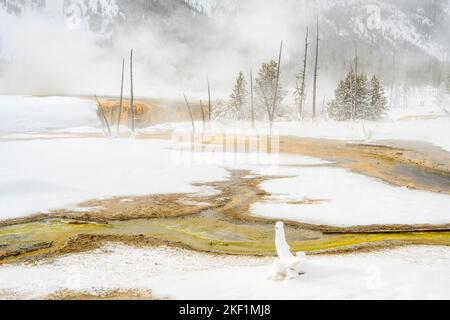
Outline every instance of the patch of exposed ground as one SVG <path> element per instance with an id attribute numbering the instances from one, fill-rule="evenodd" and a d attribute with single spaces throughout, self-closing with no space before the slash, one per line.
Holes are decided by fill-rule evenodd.
<path id="1" fill-rule="evenodd" d="M 82 300 L 83 301 L 91 301 L 89 300 L 98 301 L 103 300 L 107 301 L 134 300 L 166 300 L 164 299 L 156 299 L 152 296 L 151 292 L 134 290 L 117 290 L 97 293 L 97 294 L 85 292 L 79 292 L 68 290 L 64 290 L 55 293 L 43 299 L 44 300 L 76 301 Z"/>
<path id="2" fill-rule="evenodd" d="M 57 210 L 49 214 L 44 214 L 17 220 L 0 222 L 0 263 L 8 263 L 16 261 L 31 261 L 94 249 L 106 242 L 120 242 L 136 246 L 150 246 L 169 245 L 207 252 L 224 254 L 273 255 L 275 251 L 273 243 L 273 224 L 277 221 L 250 216 L 250 206 L 271 196 L 260 188 L 261 182 L 280 177 L 254 176 L 248 171 L 232 171 L 230 180 L 196 185 L 217 189 L 217 195 L 175 194 L 116 198 L 105 200 L 92 200 L 79 205 L 81 210 Z M 305 155 L 330 161 L 336 166 L 379 179 L 394 185 L 450 194 L 450 160 L 449 153 L 428 144 L 413 142 L 384 141 L 377 144 L 348 143 L 343 141 L 292 137 L 280 137 L 279 149 L 268 151 Z M 343 228 L 290 222 L 286 222 L 288 238 L 294 250 L 306 251 L 311 254 L 352 252 L 358 250 L 413 244 L 450 245 L 450 225 L 378 225 Z M 225 137 L 221 135 L 206 135 L 199 139 L 205 146 L 226 144 Z M 137 134 L 137 139 L 170 139 L 172 133 L 166 132 Z M 295 204 L 310 205 L 326 201 L 328 199 L 307 199 Z M 249 146 L 251 137 L 234 137 Z M 116 107 L 111 103 L 111 111 Z"/>
<path id="3" fill-rule="evenodd" d="M 338 167 L 344 168 L 356 173 L 376 178 L 393 185 L 415 189 L 450 194 L 450 153 L 426 143 L 407 141 L 381 141 L 377 144 L 373 143 L 369 144 L 353 143 L 338 140 L 311 138 L 303 138 L 291 136 L 280 136 L 279 145 L 276 149 L 270 151 L 314 157 L 333 162 Z M 231 137 L 222 135 L 210 135 L 197 139 L 206 146 L 211 145 L 224 145 Z M 253 137 L 242 137 L 235 137 L 235 140 L 244 141 L 247 149 Z"/>
<path id="4" fill-rule="evenodd" d="M 202 196 L 194 194 L 162 195 L 139 197 L 132 197 L 90 201 L 83 204 L 84 209 L 95 207 L 95 211 L 56 211 L 45 218 L 41 217 L 32 223 L 29 220 L 0 227 L 0 263 L 25 262 L 32 262 L 64 255 L 96 249 L 106 243 L 117 242 L 135 246 L 150 247 L 163 245 L 190 249 L 209 253 L 270 256 L 275 254 L 273 225 L 276 221 L 250 216 L 249 211 L 252 204 L 263 200 L 270 195 L 259 188 L 261 183 L 274 177 L 255 176 L 249 177 L 250 171 L 232 171 L 230 180 L 200 185 L 214 188 L 219 194 L 212 196 Z M 450 245 L 450 225 L 440 226 L 370 226 L 347 228 L 303 224 L 294 222 L 286 222 L 287 236 L 294 250 L 315 254 L 339 252 L 350 252 L 375 248 L 414 244 Z M 308 199 L 304 205 L 310 205 L 320 200 Z"/>
<path id="5" fill-rule="evenodd" d="M 92 221 L 106 222 L 113 220 L 123 220 L 146 219 L 158 217 L 178 217 L 194 215 L 200 213 L 206 209 L 211 209 L 215 208 L 219 205 L 215 199 L 215 196 L 201 196 L 181 194 L 167 194 L 163 195 L 154 195 L 135 197 L 118 197 L 106 200 L 93 200 L 82 203 L 78 206 L 83 210 L 78 211 L 62 210 L 52 212 L 54 217 Z M 95 208 L 95 210 L 89 210 L 89 208 Z"/>
<path id="6" fill-rule="evenodd" d="M 39 242 L 35 243 L 21 243 L 20 245 L 12 246 L 4 245 L 0 246 L 0 261 L 5 260 L 9 258 L 17 257 L 23 255 L 39 251 L 45 249 L 51 248 L 53 246 L 53 242 Z M 4 248 L 2 251 L 2 247 Z"/>
<path id="7" fill-rule="evenodd" d="M 139 99 L 134 101 L 134 110 L 136 125 L 138 127 L 147 127 L 153 125 L 170 122 L 183 121 L 187 121 L 190 117 L 188 112 L 184 103 L 172 101 L 171 102 L 145 99 Z M 120 108 L 120 102 L 116 99 L 106 99 L 99 99 L 102 106 L 109 124 L 114 127 L 116 126 L 119 118 Z M 130 101 L 124 98 L 120 118 L 120 124 L 129 124 L 129 119 Z M 193 115 L 196 120 L 200 120 L 202 118 L 200 106 L 196 104 L 192 104 L 193 110 Z"/>

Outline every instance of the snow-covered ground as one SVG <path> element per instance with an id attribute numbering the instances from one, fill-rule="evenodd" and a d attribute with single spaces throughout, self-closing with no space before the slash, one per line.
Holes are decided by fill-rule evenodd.
<path id="1" fill-rule="evenodd" d="M 260 216 L 305 222 L 344 226 L 379 224 L 449 223 L 450 196 L 393 187 L 376 180 L 341 169 L 321 167 L 286 167 L 278 165 L 317 165 L 327 163 L 321 160 L 297 156 L 257 154 L 249 156 L 222 152 L 193 153 L 174 141 L 164 141 L 137 139 L 75 138 L 79 132 L 101 132 L 93 103 L 82 99 L 55 97 L 47 98 L 25 97 L 0 97 L 0 132 L 8 132 L 0 137 L 0 220 L 19 217 L 65 207 L 73 208 L 78 203 L 92 199 L 108 197 L 170 193 L 209 192 L 203 188 L 193 187 L 192 183 L 217 181 L 229 178 L 229 172 L 224 168 L 253 170 L 255 174 L 277 174 L 291 178 L 269 181 L 261 186 L 273 195 L 269 200 L 253 205 L 253 213 Z M 400 137 L 403 129 L 410 139 L 428 140 L 415 134 L 421 130 L 440 139 L 448 143 L 449 118 L 440 118 L 433 120 L 396 121 L 369 124 L 385 128 L 375 131 L 394 139 Z M 276 123 L 279 133 L 347 139 L 361 139 L 361 124 L 321 122 L 314 124 Z M 211 131 L 256 133 L 241 124 L 234 129 L 229 126 L 215 124 Z M 190 124 L 179 123 L 162 125 L 141 130 L 145 132 L 173 128 L 181 130 L 189 128 Z M 324 200 L 320 203 L 305 205 L 291 204 L 303 200 Z M 395 133 L 385 131 L 388 125 Z"/>
<path id="2" fill-rule="evenodd" d="M 96 111 L 96 106 L 93 101 L 76 98 L 64 97 L 38 97 L 16 96 L 0 96 L 0 134 L 17 133 L 39 131 L 54 129 L 59 129 L 82 126 L 98 126 L 98 121 Z"/>
<path id="3" fill-rule="evenodd" d="M 381 140 L 411 140 L 427 142 L 444 149 L 450 152 L 450 116 L 440 108 L 428 104 L 422 107 L 416 105 L 407 109 L 396 108 L 390 111 L 386 120 L 379 122 L 362 121 L 355 123 L 318 120 L 314 123 L 306 119 L 303 123 L 293 122 L 278 122 L 274 124 L 275 132 L 281 135 L 291 135 L 303 137 L 329 138 L 331 139 L 372 141 Z M 0 135 L 16 133 L 26 133 L 53 130 L 54 134 L 61 130 L 75 133 L 84 132 L 101 132 L 94 102 L 82 99 L 66 97 L 38 97 L 0 96 Z M 208 129 L 208 133 L 227 132 L 244 133 L 250 135 L 267 132 L 267 123 L 257 123 L 256 130 L 252 130 L 250 123 L 215 123 Z M 183 131 L 191 130 L 191 123 L 169 123 L 141 129 L 142 132 L 151 132 L 169 129 Z M 196 123 L 197 131 L 201 131 L 202 123 Z"/>
<path id="4" fill-rule="evenodd" d="M 213 165 L 195 164 L 184 164 L 175 165 L 172 158 L 172 152 L 168 147 L 167 142 L 147 140 L 70 139 L 0 142 L 0 151 L 2 155 L 0 170 L 0 219 L 19 217 L 40 212 L 64 207 L 92 199 L 117 196 L 198 192 L 201 188 L 192 187 L 192 183 L 219 181 L 229 176 L 225 169 Z"/>
<path id="5" fill-rule="evenodd" d="M 117 289 L 151 290 L 155 297 L 178 299 L 334 299 L 450 299 L 450 278 L 448 272 L 450 265 L 450 248 L 421 246 L 387 250 L 370 253 L 335 256 L 317 256 L 309 257 L 303 268 L 307 273 L 296 280 L 275 281 L 271 279 L 273 259 L 265 259 L 226 256 L 215 256 L 171 248 L 139 249 L 116 245 L 111 245 L 94 252 L 63 257 L 48 263 L 42 262 L 35 265 L 12 265 L 0 266 L 0 298 L 41 298 L 58 291 L 66 289 L 90 293 L 96 295 Z"/>
<path id="6" fill-rule="evenodd" d="M 79 203 L 92 199 L 102 199 L 118 196 L 179 193 L 209 192 L 204 188 L 191 186 L 195 183 L 219 181 L 229 178 L 227 169 L 248 169 L 257 174 L 277 174 L 288 178 L 265 182 L 261 187 L 273 195 L 268 200 L 254 205 L 252 210 L 255 215 L 318 224 L 345 226 L 379 224 L 446 223 L 450 222 L 448 211 L 450 207 L 450 197 L 445 195 L 394 187 L 368 177 L 352 173 L 342 169 L 322 167 L 286 167 L 282 165 L 319 165 L 327 162 L 307 157 L 281 155 L 273 158 L 261 153 L 254 157 L 237 154 L 213 153 L 197 153 L 177 148 L 175 143 L 156 140 L 139 140 L 79 139 L 61 139 L 0 142 L 1 163 L 0 170 L 0 219 L 15 218 L 55 209 L 70 208 Z M 324 200 L 316 204 L 302 205 L 289 203 L 304 200 Z"/>
<path id="7" fill-rule="evenodd" d="M 224 168 L 254 170 L 260 172 L 276 173 L 274 165 L 283 164 L 319 164 L 323 161 L 306 157 L 296 157 L 284 156 L 269 158 L 263 154 L 258 155 L 255 162 L 244 163 L 251 158 L 242 155 L 243 162 L 238 162 L 239 155 L 230 156 L 223 153 L 196 154 L 186 150 L 176 148 L 178 144 L 169 141 L 116 139 L 71 139 L 61 139 L 0 142 L 1 165 L 0 170 L 0 219 L 15 218 L 53 209 L 60 209 L 92 199 L 99 199 L 117 196 L 205 192 L 205 188 L 192 186 L 193 183 L 221 181 L 229 177 L 229 172 Z M 259 166 L 259 158 L 266 160 Z"/>
<path id="8" fill-rule="evenodd" d="M 289 169 L 295 172 L 295 177 L 267 181 L 262 184 L 262 188 L 272 195 L 268 200 L 252 205 L 252 212 L 255 216 L 289 220 L 313 224 L 320 224 L 344 227 L 354 226 L 384 224 L 444 224 L 450 222 L 450 199 L 449 195 L 407 189 L 388 185 L 378 180 L 365 176 L 349 172 L 344 169 L 324 167 L 311 167 L 313 168 Z M 304 200 L 320 200 L 316 203 L 306 205 L 294 204 Z"/>
<path id="9" fill-rule="evenodd" d="M 450 116 L 445 115 L 442 111 L 435 114 L 433 110 L 428 113 L 426 109 L 422 114 L 408 116 L 402 111 L 392 116 L 400 118 L 396 119 L 388 119 L 378 122 L 363 121 L 355 122 L 340 122 L 329 120 L 318 120 L 313 122 L 305 119 L 302 123 L 298 122 L 275 122 L 273 132 L 279 135 L 288 135 L 309 138 L 321 138 L 351 141 L 374 142 L 380 140 L 396 140 L 419 141 L 426 142 L 450 152 Z M 230 121 L 226 123 L 215 123 L 208 131 L 208 133 L 231 133 L 251 135 L 258 133 L 268 132 L 268 127 L 267 123 L 256 123 L 256 130 L 252 130 L 251 123 L 240 123 Z M 191 123 L 169 123 L 145 129 L 143 130 L 148 132 L 162 130 L 175 130 L 184 131 L 191 130 Z M 196 127 L 200 130 L 202 126 L 199 122 Z M 411 111 L 417 111 L 416 108 Z"/>

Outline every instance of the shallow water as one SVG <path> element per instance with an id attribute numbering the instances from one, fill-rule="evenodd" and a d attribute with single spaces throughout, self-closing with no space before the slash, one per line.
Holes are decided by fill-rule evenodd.
<path id="1" fill-rule="evenodd" d="M 217 253 L 253 255 L 275 255 L 273 222 L 261 220 L 246 217 L 250 204 L 261 199 L 257 186 L 237 180 L 224 187 L 230 200 L 224 207 L 206 210 L 200 213 L 182 217 L 155 218 L 124 221 L 111 221 L 107 224 L 71 224 L 58 219 L 48 219 L 41 221 L 14 225 L 0 228 L 0 264 L 2 252 L 19 249 L 43 242 L 53 242 L 52 247 L 21 254 L 20 257 L 32 257 L 38 254 L 51 254 L 64 247 L 68 240 L 81 234 L 91 234 L 121 236 L 140 236 L 178 242 L 200 251 Z M 442 162 L 447 166 L 446 153 L 429 146 L 413 151 L 401 149 L 396 141 L 393 147 L 370 145 L 350 145 L 340 142 L 335 146 L 332 142 L 322 141 L 320 146 L 315 149 L 302 145 L 302 140 L 317 145 L 317 141 L 298 139 L 286 150 L 336 161 L 344 167 L 359 161 L 362 165 L 356 169 L 373 169 L 368 175 L 382 174 L 386 180 L 396 176 L 402 177 L 421 187 L 440 190 L 450 194 L 450 183 L 449 174 L 441 170 L 437 170 L 396 159 L 392 154 L 401 156 L 404 152 L 433 155 L 435 163 Z M 450 245 L 450 232 L 371 233 L 357 233 L 333 235 L 326 235 L 316 229 L 311 229 L 304 226 L 287 225 L 286 233 L 294 251 L 305 251 L 310 253 L 341 252 L 397 245 L 419 244 Z M 18 258 L 7 258 L 3 262 L 14 261 Z M 235 216 L 232 212 L 238 212 L 241 216 Z M 419 158 L 414 154 L 413 158 Z"/>
<path id="2" fill-rule="evenodd" d="M 450 174 L 444 174 L 444 173 L 417 167 L 418 166 L 413 166 L 401 164 L 396 164 L 394 167 L 394 173 L 405 176 L 409 177 L 419 184 L 432 186 L 437 189 L 441 190 L 446 193 L 450 193 Z"/>
<path id="3" fill-rule="evenodd" d="M 15 249 L 44 241 L 53 242 L 53 247 L 22 254 L 21 258 L 29 258 L 33 261 L 32 256 L 38 254 L 53 254 L 71 238 L 80 234 L 112 235 L 121 236 L 140 236 L 183 243 L 195 250 L 212 253 L 229 254 L 271 256 L 275 254 L 274 235 L 272 226 L 264 227 L 260 225 L 237 225 L 222 221 L 212 220 L 204 217 L 189 218 L 177 218 L 142 220 L 118 221 L 103 225 L 99 224 L 69 224 L 56 219 L 6 227 L 0 229 L 0 244 L 6 244 L 6 247 L 0 247 L 0 252 L 10 249 Z M 398 233 L 323 235 L 308 233 L 287 226 L 287 238 L 294 251 L 304 251 L 311 254 L 322 253 L 337 253 L 365 249 L 413 244 L 443 245 L 450 246 L 450 232 Z M 14 261 L 18 258 L 14 257 L 0 261 L 6 263 Z"/>

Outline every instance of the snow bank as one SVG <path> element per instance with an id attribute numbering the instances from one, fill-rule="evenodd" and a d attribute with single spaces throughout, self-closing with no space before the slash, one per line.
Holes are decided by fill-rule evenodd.
<path id="1" fill-rule="evenodd" d="M 283 134 L 288 134 L 301 137 L 324 138 L 344 140 L 356 140 L 369 142 L 383 140 L 396 140 L 419 141 L 430 143 L 447 151 L 450 151 L 450 138 L 450 117 L 444 117 L 440 118 L 400 120 L 398 121 L 387 120 L 382 122 L 372 122 L 366 121 L 355 123 L 329 121 L 307 122 L 303 124 L 284 123 L 277 123 L 276 128 Z"/>
<path id="2" fill-rule="evenodd" d="M 427 113 L 423 118 L 421 114 L 406 116 L 402 112 L 397 120 L 387 120 L 378 122 L 362 121 L 356 123 L 318 120 L 314 122 L 305 120 L 303 123 L 295 122 L 278 122 L 274 124 L 273 134 L 278 135 L 289 135 L 307 138 L 319 138 L 334 139 L 350 141 L 363 141 L 368 142 L 380 140 L 397 140 L 420 141 L 429 143 L 450 152 L 450 117 L 439 114 Z M 255 130 L 252 129 L 251 123 L 233 122 L 215 123 L 207 132 L 219 134 L 223 133 L 236 134 L 243 134 L 251 136 L 258 134 L 267 134 L 269 131 L 267 123 L 258 123 Z M 144 129 L 145 132 L 149 132 L 161 130 L 191 131 L 191 123 L 169 123 Z M 202 124 L 198 124 L 197 128 L 202 128 Z"/>
<path id="3" fill-rule="evenodd" d="M 324 121 L 319 120 L 315 122 L 307 121 L 302 123 L 294 122 L 279 122 L 274 124 L 274 134 L 289 135 L 304 137 L 367 141 L 386 140 L 413 140 L 427 142 L 444 149 L 450 152 L 450 118 L 438 107 L 431 105 L 425 108 L 417 106 L 406 109 L 394 109 L 390 111 L 388 120 L 380 122 L 373 122 L 365 121 L 356 123 L 346 122 Z M 0 96 L 0 134 L 17 133 L 58 129 L 73 133 L 100 132 L 94 101 L 67 97 L 38 97 Z M 207 133 L 229 133 L 253 135 L 268 133 L 267 123 L 257 123 L 256 130 L 252 130 L 251 123 L 233 122 L 214 123 Z M 191 131 L 191 123 L 167 123 L 139 130 L 145 132 L 156 132 L 164 130 Z M 196 122 L 198 132 L 202 131 L 203 123 Z"/>
<path id="4" fill-rule="evenodd" d="M 99 126 L 99 122 L 96 114 L 96 107 L 93 101 L 75 98 L 65 97 L 35 97 L 13 96 L 0 96 L 0 134 L 28 132 L 33 131 L 39 131 L 51 129 L 59 129 L 71 127 L 88 126 Z"/>
<path id="5" fill-rule="evenodd" d="M 229 172 L 224 168 L 252 170 L 256 173 L 277 173 L 278 164 L 320 164 L 325 162 L 313 158 L 296 156 L 257 154 L 252 164 L 252 156 L 243 154 L 207 153 L 200 153 L 179 149 L 178 143 L 170 141 L 115 139 L 79 139 L 69 138 L 63 139 L 20 141 L 0 141 L 1 164 L 0 169 L 0 220 L 21 217 L 39 212 L 70 207 L 84 201 L 121 196 L 200 192 L 206 188 L 193 187 L 192 183 L 220 181 L 229 177 Z"/>
<path id="6" fill-rule="evenodd" d="M 74 139 L 0 142 L 0 151 L 2 155 L 0 170 L 0 219 L 12 218 L 77 204 L 90 199 L 118 196 L 194 192 L 202 189 L 193 187 L 190 184 L 222 180 L 229 175 L 225 170 L 214 165 L 194 164 L 185 164 L 175 165 L 172 158 L 172 151 L 168 142 L 143 140 Z"/>
<path id="7" fill-rule="evenodd" d="M 450 247 L 426 247 L 422 246 L 388 250 L 371 253 L 336 256 L 311 256 L 304 267 L 306 274 L 294 280 L 284 281 L 274 281 L 269 279 L 273 259 L 264 259 L 224 256 L 215 256 L 171 248 L 137 249 L 116 245 L 112 245 L 94 252 L 67 256 L 50 263 L 40 263 L 36 265 L 10 265 L 0 266 L 0 298 L 41 298 L 60 290 L 67 289 L 98 294 L 110 290 L 121 289 L 152 290 L 152 294 L 158 297 L 168 297 L 176 299 L 221 299 L 225 300 L 242 299 L 418 299 L 450 299 L 450 279 L 447 274 L 450 267 Z"/>
<path id="8" fill-rule="evenodd" d="M 450 197 L 446 195 L 391 186 L 375 179 L 350 172 L 345 169 L 322 167 L 320 168 L 303 168 L 296 170 L 296 177 L 267 181 L 262 184 L 262 188 L 272 195 L 269 200 L 254 204 L 251 210 L 254 215 L 268 218 L 283 219 L 313 224 L 322 224 L 343 227 L 363 225 L 386 224 L 439 224 L 450 223 Z M 304 200 L 320 200 L 315 204 L 289 204 Z"/>

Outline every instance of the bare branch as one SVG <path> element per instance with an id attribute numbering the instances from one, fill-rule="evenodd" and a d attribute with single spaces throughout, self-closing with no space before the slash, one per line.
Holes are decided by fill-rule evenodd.
<path id="1" fill-rule="evenodd" d="M 130 101 L 130 108 L 129 112 L 131 120 L 131 128 L 133 135 L 135 132 L 135 121 L 134 102 L 134 95 L 133 76 L 133 49 L 131 50 L 130 59 L 130 79 L 131 83 L 130 86 L 131 90 Z"/>
<path id="2" fill-rule="evenodd" d="M 200 100 L 200 106 L 202 115 L 203 125 L 203 130 L 205 133 L 206 129 L 206 118 L 202 102 L 202 100 Z"/>
<path id="3" fill-rule="evenodd" d="M 314 78 L 313 93 L 313 119 L 317 118 L 316 117 L 316 113 L 317 107 L 316 109 L 317 99 L 317 86 L 318 72 L 319 52 L 319 18 L 317 17 L 316 45 L 315 64 Z"/>
<path id="4" fill-rule="evenodd" d="M 195 129 L 195 123 L 192 111 L 192 109 L 185 94 L 184 95 L 184 96 L 187 108 L 191 119 L 193 131 L 194 134 L 196 130 Z"/>
<path id="5" fill-rule="evenodd" d="M 281 41 L 279 56 L 277 70 L 277 74 L 275 91 L 273 104 L 271 112 L 271 126 L 275 117 L 275 113 L 277 105 L 278 94 L 280 73 L 280 69 L 281 61 L 283 46 L 283 41 Z"/>
<path id="6" fill-rule="evenodd" d="M 122 63 L 122 67 L 121 86 L 120 100 L 119 107 L 119 111 L 117 125 L 117 135 L 119 135 L 119 133 L 121 121 L 123 106 L 123 98 L 124 80 L 124 75 L 125 59 L 123 59 Z"/>
<path id="7" fill-rule="evenodd" d="M 109 137 L 110 135 L 111 137 L 111 128 L 107 119 L 105 113 L 104 109 L 97 96 L 95 94 L 95 98 L 97 102 L 98 109 L 100 112 L 102 116 L 103 120 L 107 127 Z"/>

